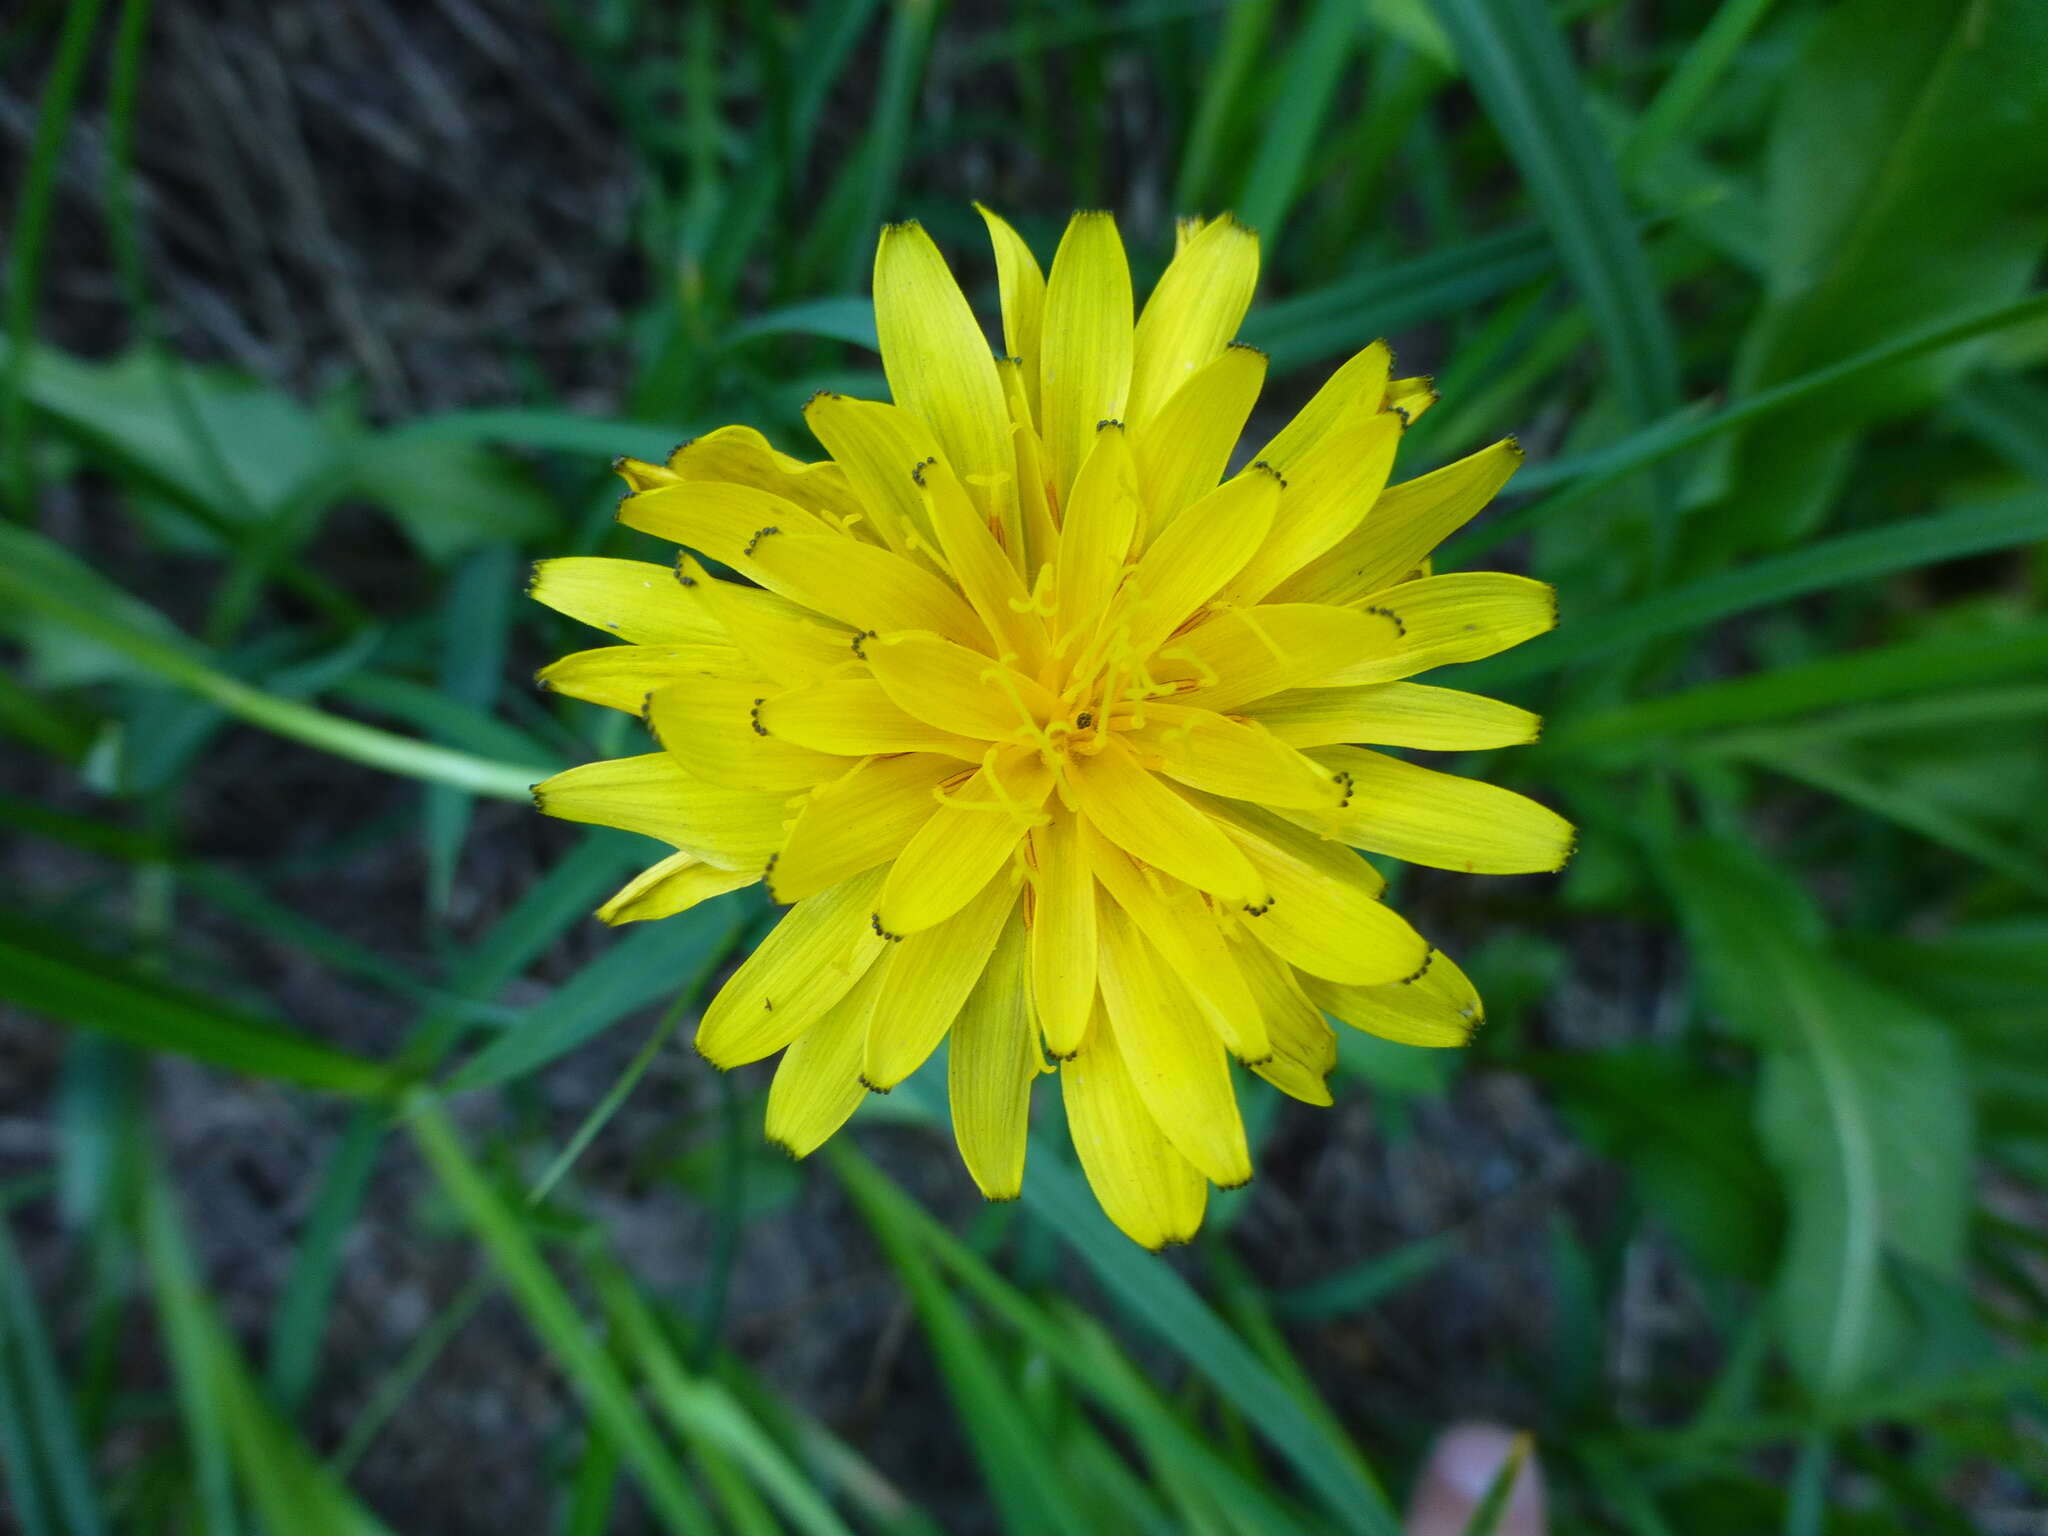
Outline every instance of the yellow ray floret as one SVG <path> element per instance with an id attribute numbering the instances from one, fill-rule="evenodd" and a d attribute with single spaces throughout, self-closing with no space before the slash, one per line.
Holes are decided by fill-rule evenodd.
<path id="1" fill-rule="evenodd" d="M 1420 1047 L 1463 1045 L 1483 1019 L 1466 975 L 1384 902 L 1385 881 L 1360 850 L 1461 873 L 1510 874 L 1560 869 L 1575 845 L 1570 824 L 1529 798 L 1382 750 L 1480 751 L 1535 741 L 1541 722 L 1516 706 L 1412 679 L 1518 645 L 1558 622 L 1551 589 L 1517 575 L 1431 571 L 1430 553 L 1501 490 L 1522 457 L 1512 439 L 1404 483 L 1388 484 L 1405 430 L 1437 397 L 1429 378 L 1396 378 L 1384 343 L 1354 355 L 1262 449 L 1239 455 L 1267 359 L 1234 339 L 1257 283 L 1258 236 L 1233 218 L 1183 221 L 1175 256 L 1140 310 L 1113 218 L 1076 214 L 1047 269 L 1012 227 L 984 208 L 1001 308 L 1000 357 L 932 239 L 914 223 L 885 230 L 874 270 L 877 329 L 893 403 L 818 395 L 804 413 L 828 458 L 809 464 L 740 426 L 699 437 L 661 464 L 622 459 L 621 522 L 680 547 L 673 565 L 597 557 L 542 561 L 531 595 L 617 641 L 565 657 L 539 674 L 544 687 L 641 717 L 658 751 L 578 767 L 535 787 L 543 812 L 646 834 L 674 849 L 600 909 L 611 924 L 660 918 L 757 881 L 789 912 L 704 1012 L 696 1048 L 721 1069 L 781 1054 L 767 1106 L 767 1135 L 801 1157 L 947 1045 L 953 1125 L 967 1173 L 990 1200 L 1021 1192 L 1033 1083 L 1057 1071 L 1077 1158 L 1111 1220 L 1148 1248 L 1189 1239 L 1212 1186 L 1241 1185 L 1254 1171 L 1234 1085 L 1241 1067 L 1304 1103 L 1329 1104 L 1338 1023 Z"/>

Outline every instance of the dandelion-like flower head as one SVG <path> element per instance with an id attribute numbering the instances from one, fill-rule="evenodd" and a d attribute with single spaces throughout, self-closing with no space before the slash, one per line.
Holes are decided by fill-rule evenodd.
<path id="1" fill-rule="evenodd" d="M 1553 627 L 1555 600 L 1545 585 L 1504 573 L 1429 574 L 1429 552 L 1497 492 L 1521 458 L 1512 440 L 1390 489 L 1399 439 L 1435 398 L 1429 379 L 1390 379 L 1391 354 L 1378 343 L 1350 359 L 1273 439 L 1229 473 L 1267 369 L 1264 355 L 1233 340 L 1257 279 L 1257 236 L 1230 218 L 1182 223 L 1177 252 L 1136 320 L 1125 252 L 1108 214 L 1076 214 L 1047 276 L 1011 226 L 983 210 L 995 250 L 1007 357 L 998 359 L 930 237 L 914 223 L 883 231 L 874 299 L 892 405 L 821 393 L 804 414 L 830 459 L 808 464 L 738 426 L 686 443 L 664 466 L 623 459 L 622 522 L 682 547 L 676 566 L 581 557 L 541 562 L 532 595 L 627 642 L 567 656 L 540 674 L 555 691 L 644 716 L 659 750 L 569 770 L 535 789 L 546 813 L 646 833 L 676 848 L 601 909 L 612 923 L 666 916 L 758 880 L 789 912 L 705 1011 L 697 1049 L 721 1069 L 782 1053 L 768 1100 L 767 1133 L 799 1157 L 828 1140 L 869 1091 L 889 1091 L 946 1042 L 953 1125 L 968 1172 L 991 1200 L 1020 1192 L 1032 1085 L 1057 1070 L 1079 1160 L 1109 1216 L 1150 1248 L 1192 1236 L 1212 1185 L 1237 1186 L 1253 1171 L 1232 1082 L 1232 1059 L 1297 1099 L 1326 1105 L 1336 1043 L 1329 1018 L 1413 1045 L 1462 1045 L 1482 1017 L 1465 975 L 1381 900 L 1385 882 L 1355 848 L 1462 872 L 1509 873 L 1560 868 L 1573 846 L 1569 824 L 1527 798 L 1372 749 L 1475 750 L 1534 740 L 1537 717 L 1505 703 L 1409 680 L 1426 669 L 1487 656 Z"/>

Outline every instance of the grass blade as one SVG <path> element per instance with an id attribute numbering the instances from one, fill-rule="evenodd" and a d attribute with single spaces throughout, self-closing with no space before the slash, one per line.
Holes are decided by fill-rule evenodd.
<path id="1" fill-rule="evenodd" d="M 1620 610 L 1578 619 L 1507 654 L 1464 668 L 1458 686 L 1486 688 L 1549 672 L 1668 635 L 1700 628 L 1736 614 L 1810 594 L 1943 561 L 2048 539 L 2048 495 L 2024 495 L 1842 535 L 1697 580 Z"/>
<path id="2" fill-rule="evenodd" d="M 1584 502 L 1643 467 L 1713 439 L 1788 406 L 1841 387 L 1897 363 L 1936 352 L 1983 335 L 2027 325 L 2048 316 L 2048 293 L 2034 293 L 2014 301 L 1993 304 L 1953 319 L 1919 327 L 1861 353 L 1744 398 L 1716 413 L 1691 405 L 1608 448 L 1578 459 L 1535 466 L 1517 476 L 1519 492 L 1566 483 L 1563 489 L 1444 546 L 1437 559 L 1440 570 L 1466 567 L 1474 557 Z"/>
<path id="3" fill-rule="evenodd" d="M 1714 729 L 1800 719 L 1830 708 L 1927 693 L 2048 669 L 2048 622 L 1970 634 L 1946 634 L 1833 656 L 1718 682 L 1563 721 L 1546 733 L 1542 751 L 1652 747 L 1670 738 Z"/>
<path id="4" fill-rule="evenodd" d="M 393 1091 L 393 1074 L 386 1066 L 286 1032 L 272 1023 L 235 1014 L 213 1000 L 181 992 L 135 972 L 110 956 L 80 949 L 58 935 L 0 915 L 0 994 L 30 1011 L 155 1050 L 169 1050 L 258 1078 L 279 1080 L 353 1097 L 379 1097 Z"/>
<path id="5" fill-rule="evenodd" d="M 1308 15 L 1280 67 L 1286 86 L 1265 117 L 1265 130 L 1236 199 L 1236 214 L 1260 234 L 1268 249 L 1278 246 L 1283 222 L 1303 190 L 1302 179 L 1342 75 L 1359 52 L 1363 41 L 1364 17 L 1358 0 L 1319 0 Z"/>
<path id="6" fill-rule="evenodd" d="M 4 1373 L 10 1354 L 18 1367 L 27 1412 L 19 1421 L 24 1431 L 32 1430 L 67 1530 L 74 1536 L 98 1536 L 107 1529 L 95 1490 L 96 1477 L 59 1369 L 56 1353 L 5 1219 L 0 1217 L 0 1373 Z"/>
<path id="7" fill-rule="evenodd" d="M 422 1095 L 414 1100 L 406 1123 L 428 1166 L 488 1254 L 537 1337 L 631 1466 L 647 1500 L 666 1529 L 690 1536 L 712 1536 L 716 1526 L 671 1453 L 635 1403 L 631 1388 L 615 1363 L 594 1341 L 568 1292 L 549 1268 L 526 1225 L 473 1162 L 441 1107 Z"/>
<path id="8" fill-rule="evenodd" d="M 1566 269 L 1592 314 L 1594 329 L 1613 369 L 1614 391 L 1638 421 L 1651 422 L 1677 408 L 1679 377 L 1675 342 L 1610 158 L 1584 103 L 1565 42 L 1540 0 L 1441 0 L 1436 11 L 1467 70 L 1472 86 L 1520 169 Z M 1667 514 L 1659 523 L 1664 549 L 1668 551 L 1672 522 Z"/>

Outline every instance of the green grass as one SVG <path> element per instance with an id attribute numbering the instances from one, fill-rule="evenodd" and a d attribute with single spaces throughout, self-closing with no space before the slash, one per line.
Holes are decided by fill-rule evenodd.
<path id="1" fill-rule="evenodd" d="M 9 219 L 0 404 L 0 732 L 15 760 L 0 816 L 28 877 L 0 897 L 0 990 L 54 1063 L 46 1103 L 0 1086 L 0 1108 L 53 1128 L 0 1191 L 0 1478 L 27 1535 L 408 1530 L 430 1513 L 377 1504 L 363 1475 L 481 1315 L 518 1320 L 516 1376 L 559 1383 L 562 1421 L 532 1480 L 535 1531 L 939 1532 L 962 1514 L 1006 1532 L 1395 1532 L 1435 1413 L 1519 1404 L 1564 1531 L 1614 1533 L 1963 1531 L 1962 1499 L 2009 1511 L 2048 1499 L 2048 1243 L 2038 1219 L 2048 1175 L 2048 453 L 2048 27 L 2037 6 L 1825 0 L 1329 0 L 950 7 L 922 0 L 748 6 L 536 5 L 633 167 L 638 201 L 591 269 L 639 271 L 606 412 L 572 408 L 535 353 L 525 393 L 480 407 L 373 416 L 348 388 L 313 403 L 173 349 L 178 299 L 134 160 L 168 42 L 147 1 L 29 7 L 3 58 L 40 92 Z M 1219 1197 L 1201 1241 L 1170 1261 L 1123 1242 L 1091 1202 L 1056 1119 L 1036 1128 L 1023 1200 L 961 1225 L 919 1201 L 915 1160 L 956 1172 L 936 1086 L 915 1079 L 800 1169 L 758 1146 L 759 1076 L 735 1073 L 646 1145 L 626 1134 L 723 968 L 760 934 L 765 907 L 743 894 L 613 937 L 588 916 L 643 856 L 609 831 L 476 870 L 533 782 L 569 763 L 638 749 L 629 722 L 533 694 L 519 673 L 569 646 L 566 625 L 518 595 L 524 562 L 553 553 L 643 553 L 612 521 L 603 464 L 740 420 L 803 452 L 797 406 L 814 387 L 882 391 L 865 280 L 880 220 L 923 218 L 994 313 L 970 197 L 1008 213 L 1042 255 L 1071 205 L 1115 207 L 1143 280 L 1165 260 L 1173 213 L 1233 209 L 1265 232 L 1266 280 L 1244 336 L 1269 352 L 1279 402 L 1382 332 L 1445 391 L 1406 445 L 1402 479 L 1514 431 L 1536 452 L 1503 501 L 1441 552 L 1441 570 L 1501 562 L 1558 586 L 1558 631 L 1452 677 L 1543 711 L 1544 741 L 1484 764 L 1582 823 L 1583 852 L 1561 880 L 1475 886 L 1459 910 L 1494 1024 L 1457 1057 L 1358 1044 L 1333 1085 L 1391 1147 L 1414 1149 L 1417 1108 L 1505 1074 L 1539 1098 L 1602 1198 L 1551 1205 L 1543 1345 L 1408 1362 L 1445 1382 L 1428 1406 L 1391 1411 L 1375 1352 L 1412 1308 L 1455 1306 L 1484 1212 L 1368 1246 L 1323 1275 L 1299 1275 L 1252 1197 Z M 896 1294 L 932 1453 L 905 1464 L 756 1364 L 725 1324 L 748 1241 L 787 1227 L 796 1191 L 873 1246 L 863 1278 Z M 227 1292 L 152 1103 L 175 1056 L 224 1097 L 261 1093 L 324 1109 L 274 1291 Z M 391 1359 L 342 1361 L 334 1341 L 352 1242 L 366 1225 L 463 1256 L 469 1278 Z M 262 736 L 326 797 L 270 857 L 209 855 L 223 790 L 200 770 Z M 422 940 L 402 953 L 282 896 L 371 848 L 419 871 L 402 898 Z M 67 351 L 68 166 L 91 167 L 126 351 Z M 651 1177 L 695 1209 L 684 1287 L 619 1238 L 607 1216 Z M 411 1020 L 402 1036 L 323 1039 L 295 1018 L 286 973 L 371 992 Z M 1622 1364 L 1613 1339 L 1643 1307 L 1645 1278 L 1684 1303 L 1683 1337 Z M 389 578 L 367 584 L 325 553 L 370 506 Z M 1279 1150 L 1327 1124 L 1253 1105 L 1254 1136 Z M 1602 1047 L 1568 1012 L 1589 996 L 1628 1014 Z M 337 1434 L 331 1393 L 345 1363 L 372 1385 Z M 1656 974 L 1656 998 L 1610 995 L 1616 964 Z M 567 1072 L 601 1041 L 621 1066 L 594 1084 Z M 385 1208 L 397 1168 L 428 1194 Z"/>

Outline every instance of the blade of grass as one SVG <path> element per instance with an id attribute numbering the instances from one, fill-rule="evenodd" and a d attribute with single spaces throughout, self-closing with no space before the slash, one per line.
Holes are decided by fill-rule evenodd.
<path id="1" fill-rule="evenodd" d="M 303 1404 L 311 1387 L 349 1231 L 369 1190 L 370 1174 L 392 1119 L 383 1108 L 364 1107 L 354 1112 L 326 1166 L 282 1295 L 272 1317 L 267 1374 L 273 1397 L 290 1413 Z M 486 936 L 454 970 L 450 990 L 475 999 L 489 996 L 522 971 L 572 923 L 584 918 L 634 860 L 630 838 L 594 829 L 498 920 Z M 444 1006 L 425 1013 L 415 1024 L 400 1054 L 400 1066 L 411 1073 L 428 1071 L 458 1042 L 465 1024 L 462 1012 Z"/>
<path id="2" fill-rule="evenodd" d="M 96 1536 L 108 1529 L 95 1490 L 97 1481 L 59 1367 L 55 1347 L 45 1326 L 26 1272 L 15 1247 L 8 1220 L 0 1217 L 0 1374 L 5 1374 L 7 1359 L 11 1354 L 22 1383 L 23 1426 L 30 1428 L 67 1529 L 74 1536 Z"/>
<path id="3" fill-rule="evenodd" d="M 1774 0 L 1722 0 L 1710 22 L 1702 29 L 1642 115 L 1622 157 L 1623 175 L 1633 178 L 1651 165 L 1678 138 L 1715 90 L 1741 48 L 1769 10 Z"/>
<path id="4" fill-rule="evenodd" d="M 631 1011 L 670 990 L 690 1001 L 727 957 L 752 918 L 744 903 L 719 899 L 630 936 L 585 967 L 453 1074 L 446 1089 L 454 1094 L 502 1084 L 527 1075 L 597 1036 Z"/>
<path id="5" fill-rule="evenodd" d="M 1319 1320 L 1360 1312 L 1406 1288 L 1443 1263 L 1453 1253 L 1453 1243 L 1445 1236 L 1429 1236 L 1412 1241 L 1320 1279 L 1282 1292 L 1271 1299 L 1282 1317 L 1306 1321 Z"/>
<path id="6" fill-rule="evenodd" d="M 419 1330 L 391 1370 L 379 1381 L 351 1423 L 328 1464 L 336 1477 L 347 1478 L 446 1348 L 452 1344 L 495 1288 L 494 1277 L 486 1273 L 472 1276 L 425 1328 Z"/>
<path id="7" fill-rule="evenodd" d="M 528 1191 L 528 1205 L 541 1205 L 625 1101 L 671 1036 L 693 998 L 687 991 L 666 1010 L 637 1053 Z"/>
<path id="8" fill-rule="evenodd" d="M 1509 1501 L 1531 1455 L 1532 1443 L 1530 1436 L 1525 1433 L 1516 1436 L 1511 1444 L 1509 1454 L 1490 1482 L 1464 1529 L 1463 1536 L 1496 1536 L 1507 1511 Z"/>
<path id="9" fill-rule="evenodd" d="M 838 251 L 835 288 L 842 291 L 854 288 L 871 260 L 873 240 L 896 195 L 908 146 L 918 87 L 935 24 L 936 0 L 894 0 L 870 124 L 857 156 L 845 174 L 855 179 L 848 203 L 849 215 L 844 226 L 831 232 Z"/>
<path id="10" fill-rule="evenodd" d="M 1559 259 L 1588 307 L 1624 410 L 1644 424 L 1677 408 L 1680 375 L 1674 339 L 1613 165 L 1588 111 L 1564 38 L 1539 0 L 1439 0 L 1435 13 L 1451 38 L 1476 93 L 1520 170 L 1558 251 Z M 1660 568 L 1673 538 L 1672 499 L 1667 492 L 1653 564 Z"/>
<path id="11" fill-rule="evenodd" d="M 1275 373 L 1281 373 L 1359 346 L 1376 336 L 1398 332 L 1482 302 L 1553 270 L 1554 258 L 1540 230 L 1526 229 L 1488 237 L 1406 262 L 1377 267 L 1354 278 L 1255 310 L 1247 319 L 1243 338 L 1269 353 Z"/>
<path id="12" fill-rule="evenodd" d="M 76 947 L 61 936 L 0 914 L 0 993 L 27 1010 L 156 1050 L 168 1050 L 259 1078 L 283 1081 L 353 1097 L 381 1097 L 393 1091 L 394 1079 L 389 1067 L 292 1034 L 268 1021 L 243 1016 L 210 999 L 187 994 L 138 974 L 116 958 Z"/>
<path id="13" fill-rule="evenodd" d="M 207 1326 L 205 1294 L 180 1221 L 173 1208 L 163 1172 L 151 1148 L 142 1157 L 140 1245 L 146 1257 L 189 1448 L 194 1459 L 199 1504 L 208 1536 L 234 1536 L 240 1525 L 233 1493 L 226 1415 L 210 1357 L 213 1343 Z"/>
<path id="14" fill-rule="evenodd" d="M 439 693 L 446 699 L 488 715 L 504 667 L 515 571 L 515 550 L 501 543 L 472 553 L 457 569 L 443 607 Z M 474 808 L 474 796 L 450 785 L 428 785 L 423 810 L 427 863 L 426 905 L 430 914 L 445 915 L 452 900 L 455 872 Z M 441 745 L 452 746 L 464 738 L 446 725 L 437 733 Z"/>
<path id="15" fill-rule="evenodd" d="M 2007 842 L 1897 788 L 1874 781 L 1831 759 L 1825 752 L 1751 751 L 1740 755 L 1747 761 L 1805 784 L 1887 820 L 1985 866 L 2038 894 L 2048 895 L 2048 866 Z"/>
<path id="16" fill-rule="evenodd" d="M 575 1304 L 534 1243 L 530 1230 L 470 1157 L 442 1108 L 423 1094 L 414 1096 L 406 1123 L 423 1158 L 486 1252 L 546 1351 L 617 1445 L 661 1523 L 671 1531 L 709 1536 L 716 1529 L 708 1511 L 688 1483 L 671 1452 L 642 1413 L 622 1372 L 592 1338 Z"/>
<path id="17" fill-rule="evenodd" d="M 1259 233 L 1270 249 L 1278 246 L 1284 220 L 1302 192 L 1305 171 L 1342 76 L 1362 48 L 1365 20 L 1358 0 L 1316 0 L 1289 48 L 1277 77 L 1286 84 L 1265 115 L 1264 132 L 1236 197 L 1237 216 Z"/>
<path id="18" fill-rule="evenodd" d="M 1274 9 L 1273 0 L 1243 0 L 1227 9 L 1223 32 L 1216 42 L 1192 121 L 1174 189 L 1174 210 L 1191 214 L 1203 207 L 1202 200 L 1214 182 L 1226 128 L 1233 120 L 1239 100 L 1270 35 Z"/>
<path id="19" fill-rule="evenodd" d="M 689 1372 L 636 1288 L 623 1272 L 608 1262 L 594 1267 L 594 1276 L 609 1319 L 619 1334 L 621 1347 L 644 1374 L 653 1397 L 679 1438 L 691 1443 L 708 1443 L 733 1458 L 793 1526 L 814 1536 L 850 1536 L 849 1527 L 820 1496 L 807 1477 L 719 1381 Z"/>
<path id="20" fill-rule="evenodd" d="M 870 1222 L 888 1221 L 910 1234 L 987 1310 L 1017 1332 L 1023 1341 L 1055 1364 L 1106 1411 L 1123 1421 L 1151 1450 L 1188 1470 L 1201 1498 L 1234 1512 L 1247 1529 L 1280 1532 L 1299 1524 L 1261 1483 L 1251 1480 L 1216 1455 L 1211 1445 L 1173 1414 L 1150 1381 L 1125 1358 L 1093 1319 L 1049 1312 L 1019 1290 L 851 1146 L 837 1139 L 824 1150 L 828 1162 Z"/>
<path id="21" fill-rule="evenodd" d="M 1815 660 L 1710 684 L 1563 721 L 1546 731 L 1543 750 L 1654 746 L 1670 738 L 1709 730 L 1805 717 L 1822 710 L 1980 683 L 2048 668 L 2048 622 L 1980 633 L 1944 634 Z"/>
<path id="22" fill-rule="evenodd" d="M 212 667 L 177 633 L 153 633 L 105 605 L 106 594 L 134 603 L 107 583 L 93 581 L 102 593 L 81 592 L 81 574 L 74 561 L 38 534 L 0 527 L 0 598 L 48 617 L 124 655 L 164 681 L 189 690 L 248 723 L 340 757 L 400 775 L 448 784 L 499 799 L 530 800 L 530 786 L 550 770 L 518 766 L 394 735 L 255 688 Z"/>
<path id="23" fill-rule="evenodd" d="M 25 379 L 40 292 L 44 250 L 55 201 L 59 159 L 103 5 L 101 0 L 75 0 L 63 10 L 63 25 L 47 76 L 12 225 L 7 276 L 7 333 L 11 344 L 5 370 L 0 373 L 0 441 L 4 441 L 8 490 L 18 518 L 32 516 L 35 496 L 34 472 L 29 443 Z"/>
<path id="24" fill-rule="evenodd" d="M 1837 536 L 1682 585 L 1634 605 L 1579 619 L 1506 655 L 1470 665 L 1460 673 L 1460 687 L 1488 687 L 1550 672 L 1668 635 L 1698 629 L 1734 615 L 1795 598 L 1944 561 L 2048 539 L 2048 496 L 2032 493 Z"/>
<path id="25" fill-rule="evenodd" d="M 2037 292 L 2011 302 L 1994 304 L 1950 320 L 1919 327 L 1844 360 L 1744 398 L 1716 413 L 1697 402 L 1600 451 L 1577 459 L 1536 466 L 1517 475 L 1519 492 L 1563 484 L 1564 488 L 1447 545 L 1438 554 L 1439 569 L 1463 568 L 1472 558 L 1577 506 L 1640 468 L 1710 440 L 1799 401 L 1841 387 L 1877 370 L 1985 335 L 2026 325 L 2048 316 L 2048 293 Z"/>

